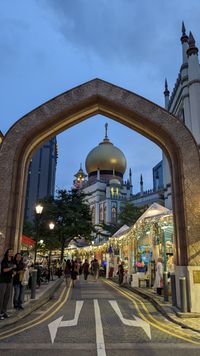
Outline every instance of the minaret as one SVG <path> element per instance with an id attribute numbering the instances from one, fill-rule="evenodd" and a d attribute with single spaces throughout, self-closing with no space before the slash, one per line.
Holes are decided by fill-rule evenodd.
<path id="1" fill-rule="evenodd" d="M 130 167 L 129 172 L 129 176 L 130 190 L 131 195 L 132 193 L 132 186 L 133 188 L 132 183 L 132 171 Z"/>
<path id="2" fill-rule="evenodd" d="M 191 130 L 199 146 L 200 144 L 200 122 L 199 118 L 200 108 L 200 67 L 198 57 L 198 49 L 195 44 L 195 40 L 191 32 L 190 32 L 188 41 L 189 47 L 187 50 L 188 62 L 188 81 L 190 102 L 191 120 L 192 120 L 191 127 L 192 125 Z"/>
<path id="3" fill-rule="evenodd" d="M 180 39 L 182 44 L 182 63 L 184 64 L 188 62 L 187 54 L 188 44 L 188 37 L 186 33 L 186 29 L 183 21 L 182 23 L 182 35 Z"/>
<path id="4" fill-rule="evenodd" d="M 85 179 L 87 176 L 84 172 L 82 168 L 82 164 L 80 164 L 80 168 L 78 172 L 74 175 L 76 179 L 73 182 L 75 188 L 78 189 L 82 188 L 84 183 Z"/>
<path id="5" fill-rule="evenodd" d="M 165 79 L 165 88 L 164 92 L 165 100 L 165 109 L 168 110 L 169 101 L 169 97 L 170 93 L 168 89 L 168 86 L 167 79 Z"/>
<path id="6" fill-rule="evenodd" d="M 140 180 L 140 196 L 143 197 L 143 178 L 141 173 Z"/>

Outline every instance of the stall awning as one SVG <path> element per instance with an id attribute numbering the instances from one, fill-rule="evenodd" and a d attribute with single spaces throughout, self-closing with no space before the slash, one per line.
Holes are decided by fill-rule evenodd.
<path id="1" fill-rule="evenodd" d="M 111 237 L 118 237 L 122 235 L 127 232 L 131 229 L 128 225 L 123 225 L 120 229 L 116 231 L 114 235 Z"/>
<path id="2" fill-rule="evenodd" d="M 170 215 L 172 213 L 171 210 L 168 209 L 164 207 L 159 204 L 155 203 L 153 203 L 140 217 L 137 221 L 137 223 L 142 220 L 147 218 L 151 218 L 160 216 L 165 215 Z"/>
<path id="3" fill-rule="evenodd" d="M 35 245 L 35 241 L 31 238 L 25 235 L 22 235 L 22 241 L 21 241 L 23 245 L 25 245 L 29 247 L 34 246 Z"/>

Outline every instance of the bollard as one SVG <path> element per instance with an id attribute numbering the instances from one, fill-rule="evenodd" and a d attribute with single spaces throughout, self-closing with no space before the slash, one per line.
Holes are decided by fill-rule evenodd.
<path id="1" fill-rule="evenodd" d="M 31 291 L 31 299 L 35 299 L 36 297 L 36 292 L 37 276 L 37 270 L 33 270 L 31 274 L 32 276 Z"/>
<path id="2" fill-rule="evenodd" d="M 181 310 L 183 312 L 187 312 L 187 300 L 186 283 L 186 279 L 185 277 L 181 277 L 179 278 L 180 294 Z"/>
<path id="3" fill-rule="evenodd" d="M 177 305 L 176 294 L 176 283 L 175 274 L 173 273 L 170 274 L 171 284 L 172 300 L 172 306 L 176 306 Z"/>
<path id="4" fill-rule="evenodd" d="M 165 271 L 163 273 L 163 280 L 164 296 L 164 301 L 168 301 L 169 300 L 168 295 L 168 273 L 169 272 Z"/>

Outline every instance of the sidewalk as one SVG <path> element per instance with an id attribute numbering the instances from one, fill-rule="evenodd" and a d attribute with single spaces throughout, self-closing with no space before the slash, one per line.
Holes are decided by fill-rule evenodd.
<path id="1" fill-rule="evenodd" d="M 55 279 L 47 284 L 42 284 L 39 289 L 38 287 L 36 290 L 36 298 L 34 299 L 30 299 L 30 292 L 27 294 L 25 292 L 25 303 L 23 304 L 24 308 L 23 310 L 19 311 L 15 310 L 14 308 L 12 309 L 8 309 L 8 313 L 10 317 L 1 321 L 0 322 L 0 329 L 1 329 L 18 321 L 31 313 L 35 310 L 42 306 L 44 304 L 48 302 L 48 301 L 53 295 L 58 288 L 59 288 L 63 281 L 63 278 L 59 278 L 55 277 Z M 26 300 L 26 295 L 29 295 L 29 297 L 27 301 Z"/>
<path id="2" fill-rule="evenodd" d="M 189 329 L 197 332 L 200 333 L 200 314 L 198 313 L 183 313 L 176 307 L 172 306 L 171 299 L 171 297 L 169 297 L 169 302 L 164 302 L 164 297 L 162 296 L 157 295 L 155 291 L 151 288 L 133 287 L 135 288 L 132 287 L 128 284 L 124 284 L 123 287 L 128 289 L 133 292 L 150 301 L 154 306 L 164 317 L 180 326 L 185 329 Z M 116 278 L 112 278 L 112 282 L 118 283 L 118 280 Z"/>

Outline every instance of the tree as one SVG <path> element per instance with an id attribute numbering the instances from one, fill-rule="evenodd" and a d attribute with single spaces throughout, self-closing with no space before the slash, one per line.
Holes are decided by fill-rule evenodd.
<path id="1" fill-rule="evenodd" d="M 48 239 L 49 234 L 48 225 L 51 220 L 55 223 L 55 228 L 53 233 L 56 247 L 59 241 L 59 246 L 61 249 L 61 260 L 63 259 L 64 249 L 69 243 L 73 238 L 80 236 L 86 239 L 90 239 L 93 228 L 90 210 L 89 206 L 84 201 L 86 195 L 74 189 L 70 191 L 62 190 L 58 190 L 56 198 L 47 198 L 42 200 L 41 202 L 44 206 L 40 225 L 41 235 L 43 238 L 45 243 L 50 243 L 53 245 L 52 241 Z"/>
<path id="2" fill-rule="evenodd" d="M 129 226 L 133 225 L 143 213 L 144 211 L 144 207 L 137 207 L 132 204 L 128 202 L 121 208 L 118 219 L 119 218 L 121 225 L 121 226 L 125 224 Z"/>

